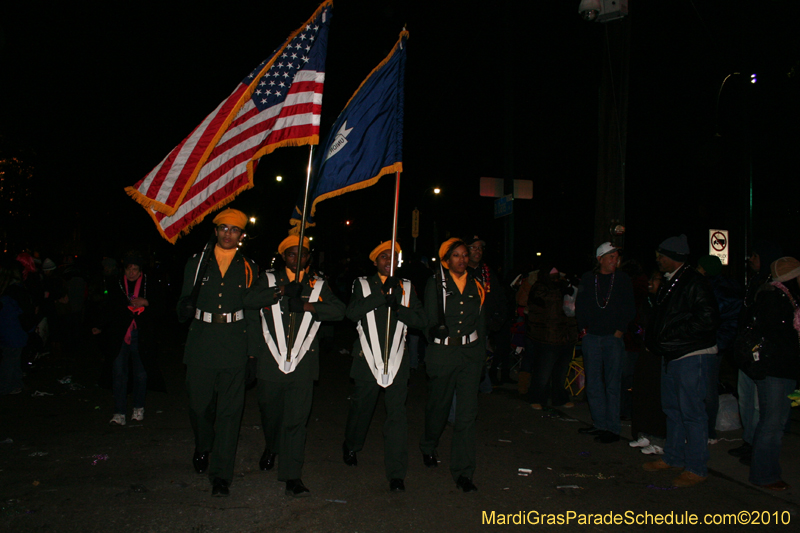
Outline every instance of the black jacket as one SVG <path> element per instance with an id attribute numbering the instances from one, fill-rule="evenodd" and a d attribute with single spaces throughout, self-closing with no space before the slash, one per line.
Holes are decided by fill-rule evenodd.
<path id="1" fill-rule="evenodd" d="M 798 332 L 793 328 L 794 308 L 786 293 L 767 282 L 760 288 L 755 297 L 755 315 L 759 330 L 764 338 L 764 351 L 768 361 L 767 376 L 788 379 L 797 379 L 800 372 L 800 345 L 798 341 Z M 800 300 L 800 296 L 797 283 L 793 281 L 782 283 L 791 291 L 796 302 Z"/>
<path id="2" fill-rule="evenodd" d="M 109 285 L 107 298 L 97 310 L 97 314 L 91 321 L 93 326 L 101 330 L 101 346 L 105 356 L 105 360 L 99 383 L 103 388 L 111 388 L 113 372 L 113 364 L 120 350 L 130 324 L 135 318 L 138 332 L 138 349 L 141 360 L 147 374 L 147 389 L 162 392 L 166 391 L 165 382 L 158 363 L 159 354 L 158 349 L 158 327 L 163 319 L 164 309 L 163 292 L 157 281 L 146 274 L 142 274 L 142 286 L 139 295 L 147 299 L 149 304 L 141 314 L 134 315 L 129 308 L 130 302 L 126 292 L 125 275 L 120 275 L 113 281 L 117 284 Z M 129 290 L 133 289 L 132 283 Z"/>
<path id="3" fill-rule="evenodd" d="M 664 280 L 656 297 L 656 302 L 646 332 L 645 344 L 652 353 L 663 356 L 668 362 L 695 351 L 716 346 L 716 332 L 720 322 L 719 308 L 708 281 L 685 263 L 670 280 Z"/>

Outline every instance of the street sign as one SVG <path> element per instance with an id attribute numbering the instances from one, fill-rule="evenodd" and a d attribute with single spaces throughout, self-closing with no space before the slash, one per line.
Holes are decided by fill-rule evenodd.
<path id="1" fill-rule="evenodd" d="M 480 177 L 480 196 L 485 197 L 491 197 L 498 198 L 503 196 L 504 188 L 504 180 L 500 178 Z"/>
<path id="2" fill-rule="evenodd" d="M 533 199 L 533 180 L 524 180 L 514 179 L 513 182 L 513 191 L 514 199 Z"/>
<path id="3" fill-rule="evenodd" d="M 713 255 L 718 257 L 722 265 L 728 265 L 729 251 L 729 234 L 728 230 L 711 229 L 709 232 L 709 255 Z"/>
<path id="4" fill-rule="evenodd" d="M 504 216 L 510 215 L 513 211 L 513 195 L 509 194 L 501 197 L 494 201 L 494 218 L 500 218 Z"/>
<path id="5" fill-rule="evenodd" d="M 412 237 L 416 239 L 419 235 L 419 214 L 420 214 L 419 210 L 415 208 L 412 213 Z"/>

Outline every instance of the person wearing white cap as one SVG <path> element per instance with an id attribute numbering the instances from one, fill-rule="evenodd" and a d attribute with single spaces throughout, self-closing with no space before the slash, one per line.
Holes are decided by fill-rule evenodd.
<path id="1" fill-rule="evenodd" d="M 625 352 L 623 335 L 636 313 L 632 281 L 626 273 L 616 271 L 620 261 L 619 249 L 606 241 L 596 249 L 597 267 L 582 276 L 576 301 L 576 316 L 579 330 L 586 330 L 581 344 L 586 375 L 586 389 L 593 426 L 579 429 L 579 433 L 595 435 L 595 440 L 602 443 L 619 442 L 620 427 L 620 407 L 622 364 Z"/>

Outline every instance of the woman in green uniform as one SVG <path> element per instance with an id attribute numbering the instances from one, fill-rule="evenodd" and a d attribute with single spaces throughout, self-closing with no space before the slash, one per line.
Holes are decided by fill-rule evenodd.
<path id="1" fill-rule="evenodd" d="M 446 424 L 454 395 L 458 397 L 451 448 L 450 469 L 457 486 L 465 492 L 478 491 L 472 480 L 476 464 L 476 427 L 478 386 L 485 357 L 485 332 L 483 310 L 484 289 L 467 271 L 469 252 L 465 243 L 460 239 L 452 238 L 442 244 L 439 251 L 442 266 L 432 282 L 427 284 L 424 305 L 431 336 L 426 356 L 429 389 L 425 420 L 425 430 L 420 445 L 424 463 L 428 467 L 437 467 L 436 449 Z"/>

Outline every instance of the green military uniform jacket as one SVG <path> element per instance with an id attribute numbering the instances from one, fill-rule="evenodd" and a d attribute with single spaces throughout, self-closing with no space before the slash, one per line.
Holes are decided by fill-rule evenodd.
<path id="1" fill-rule="evenodd" d="M 446 288 L 445 322 L 451 337 L 460 337 L 478 331 L 478 341 L 462 346 L 452 346 L 435 343 L 431 340 L 426 350 L 426 365 L 456 366 L 466 363 L 484 361 L 486 356 L 485 345 L 485 321 L 481 299 L 481 293 L 473 276 L 467 273 L 467 282 L 462 295 L 449 272 L 445 270 Z M 434 327 L 439 323 L 437 291 L 442 291 L 440 280 L 435 278 L 427 283 L 425 297 L 425 310 L 428 328 Z"/>
<path id="2" fill-rule="evenodd" d="M 316 337 L 293 372 L 286 374 L 282 372 L 265 342 L 262 329 L 264 321 L 259 316 L 259 326 L 251 331 L 251 343 L 256 349 L 254 354 L 258 359 L 257 379 L 273 382 L 313 381 L 319 378 L 319 343 Z M 326 281 L 322 288 L 317 302 L 313 303 L 315 310 L 311 317 L 315 321 L 341 321 L 345 315 L 345 304 L 334 295 Z M 283 298 L 279 301 L 284 333 L 287 337 L 287 346 L 291 346 L 289 337 L 292 312 L 288 310 L 289 298 Z M 311 273 L 303 274 L 301 298 L 307 303 L 315 283 L 323 283 L 322 279 Z M 271 334 L 276 339 L 276 332 L 271 309 L 265 306 L 261 313 Z M 284 269 L 269 272 L 276 277 L 276 286 L 286 285 L 290 282 Z M 258 288 L 268 287 L 267 273 L 262 273 L 256 284 Z M 295 312 L 295 337 L 304 315 Z"/>
<path id="3" fill-rule="evenodd" d="M 208 323 L 192 318 L 185 349 L 184 363 L 209 368 L 229 368 L 246 364 L 248 353 L 248 330 L 259 329 L 257 308 L 274 301 L 274 289 L 268 291 L 265 287 L 248 288 L 248 279 L 251 284 L 258 272 L 258 266 L 237 251 L 223 278 L 215 258 L 211 257 L 204 278 L 197 282 L 202 284 L 195 307 L 204 312 L 222 314 L 245 310 L 245 319 L 231 323 Z M 181 299 L 191 296 L 200 255 L 198 253 L 188 261 L 185 270 Z"/>
<path id="4" fill-rule="evenodd" d="M 385 340 L 388 307 L 387 308 L 384 294 L 381 292 L 382 284 L 380 277 L 377 273 L 367 279 L 370 287 L 370 295 L 364 298 L 361 283 L 359 279 L 354 282 L 351 299 L 346 310 L 346 317 L 356 323 L 360 321 L 366 333 L 367 324 L 366 314 L 375 309 L 375 318 L 379 339 Z M 425 328 L 427 321 L 423 308 L 412 285 L 408 308 L 401 305 L 397 312 L 391 314 L 391 330 L 390 341 L 393 337 L 399 320 L 409 327 L 421 329 Z M 350 375 L 353 379 L 370 381 L 376 379 L 370 369 L 361 349 L 361 342 L 359 337 L 354 344 L 352 352 L 354 356 Z M 408 357 L 404 356 L 397 376 L 407 375 L 409 366 Z M 382 344 L 380 348 L 382 354 L 385 348 Z"/>

